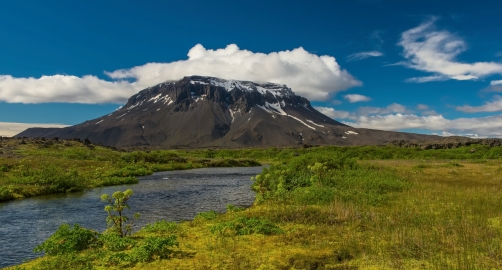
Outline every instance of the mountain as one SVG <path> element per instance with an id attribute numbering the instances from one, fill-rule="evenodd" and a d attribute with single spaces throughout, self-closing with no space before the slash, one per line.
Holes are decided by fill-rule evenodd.
<path id="1" fill-rule="evenodd" d="M 289 146 L 302 144 L 323 145 L 347 145 L 380 144 L 395 140 L 426 140 L 439 137 L 426 135 L 353 128 L 336 121 L 315 110 L 307 99 L 296 95 L 285 85 L 221 79 L 213 77 L 189 76 L 177 81 L 168 81 L 143 90 L 132 96 L 124 106 L 112 113 L 77 125 L 59 129 L 30 128 L 15 137 L 41 137 L 67 139 L 87 139 L 94 143 L 117 147 L 136 147 L 159 148 L 186 147 L 192 148 L 207 147 L 230 148 L 268 146 Z"/>

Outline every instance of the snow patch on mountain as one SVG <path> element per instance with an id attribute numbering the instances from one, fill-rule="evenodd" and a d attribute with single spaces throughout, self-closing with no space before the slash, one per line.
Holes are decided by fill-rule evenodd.
<path id="1" fill-rule="evenodd" d="M 305 122 L 298 118 L 291 115 L 286 115 L 298 121 L 311 129 L 316 130 L 315 128 L 305 123 Z"/>
<path id="2" fill-rule="evenodd" d="M 258 105 L 256 106 L 266 111 L 271 114 L 287 115 L 287 113 L 281 108 L 280 103 L 273 103 L 265 102 L 265 105 L 263 106 Z"/>
<path id="3" fill-rule="evenodd" d="M 306 121 L 311 123 L 312 124 L 320 127 L 324 127 L 324 125 L 320 125 L 315 123 L 311 120 L 306 120 Z"/>

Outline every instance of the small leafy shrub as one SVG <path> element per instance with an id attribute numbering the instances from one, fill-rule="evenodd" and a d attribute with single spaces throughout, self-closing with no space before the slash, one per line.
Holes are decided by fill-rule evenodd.
<path id="1" fill-rule="evenodd" d="M 132 227 L 135 219 L 139 218 L 139 213 L 134 214 L 132 221 L 124 213 L 124 209 L 130 209 L 128 202 L 129 198 L 133 193 L 131 189 L 129 189 L 124 192 L 117 191 L 112 194 L 112 198 L 109 197 L 108 194 L 104 194 L 101 196 L 101 200 L 109 204 L 105 206 L 104 210 L 108 213 L 107 220 L 108 227 L 107 232 L 111 233 L 115 233 L 122 237 L 126 236 L 132 232 Z"/>
<path id="2" fill-rule="evenodd" d="M 213 210 L 212 210 L 205 212 L 201 212 L 196 215 L 195 218 L 196 219 L 214 220 L 218 215 L 218 213 Z"/>
<path id="3" fill-rule="evenodd" d="M 137 243 L 134 239 L 126 237 L 122 237 L 115 233 L 106 233 L 99 236 L 99 240 L 103 243 L 103 247 L 111 251 L 121 251 L 129 249 L 133 247 Z"/>
<path id="4" fill-rule="evenodd" d="M 103 260 L 107 263 L 108 266 L 126 266 L 124 267 L 130 266 L 134 263 L 134 259 L 128 254 L 123 252 L 118 252 L 112 254 Z"/>
<path id="5" fill-rule="evenodd" d="M 146 232 L 152 233 L 156 233 L 171 234 L 176 233 L 179 229 L 179 225 L 175 222 L 169 222 L 164 220 L 160 220 L 152 224 L 147 224 L 142 230 Z"/>
<path id="6" fill-rule="evenodd" d="M 221 235 L 242 235 L 259 234 L 268 235 L 279 234 L 283 232 L 279 227 L 272 223 L 266 220 L 257 218 L 250 217 L 240 217 L 233 220 L 227 222 L 223 222 L 215 225 L 210 228 L 210 230 L 213 234 L 217 233 Z"/>
<path id="7" fill-rule="evenodd" d="M 161 258 L 165 258 L 169 255 L 171 247 L 176 246 L 180 246 L 175 235 L 171 235 L 166 237 L 149 237 L 144 239 L 140 244 L 132 249 L 131 256 L 135 262 L 148 262 L 152 260 Z"/>
<path id="8" fill-rule="evenodd" d="M 45 252 L 46 254 L 53 255 L 72 253 L 84 250 L 88 248 L 92 245 L 97 243 L 97 237 L 98 233 L 88 229 L 82 227 L 78 224 L 74 224 L 73 228 L 68 224 L 62 224 L 55 233 L 51 236 L 43 243 L 37 246 L 34 250 L 34 252 Z"/>

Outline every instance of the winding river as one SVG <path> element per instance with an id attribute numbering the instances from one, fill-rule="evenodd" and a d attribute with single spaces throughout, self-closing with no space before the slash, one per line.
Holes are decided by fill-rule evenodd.
<path id="1" fill-rule="evenodd" d="M 219 212 L 225 212 L 227 203 L 239 206 L 250 206 L 254 200 L 254 193 L 250 188 L 251 183 L 250 177 L 260 173 L 263 167 L 246 167 L 244 168 L 209 168 L 179 171 L 160 172 L 152 175 L 139 178 L 139 184 L 97 188 L 83 192 L 42 196 L 0 203 L 0 268 L 20 263 L 24 260 L 34 258 L 39 255 L 33 253 L 32 250 L 50 236 L 63 223 L 73 224 L 78 223 L 84 227 L 99 231 L 106 229 L 104 203 L 100 201 L 100 196 L 105 193 L 110 194 L 118 190 L 132 189 L 134 193 L 129 202 L 131 209 L 130 214 L 137 212 L 141 213 L 141 217 L 136 223 L 135 228 L 138 229 L 149 223 L 162 219 L 170 221 L 180 221 L 193 219 L 197 213 L 212 210 Z"/>

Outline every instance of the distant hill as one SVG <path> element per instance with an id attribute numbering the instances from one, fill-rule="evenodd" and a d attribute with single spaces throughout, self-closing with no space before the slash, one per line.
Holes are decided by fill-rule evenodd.
<path id="1" fill-rule="evenodd" d="M 82 140 L 87 139 L 94 143 L 117 147 L 170 148 L 174 147 L 203 148 L 209 147 L 226 148 L 282 146 L 290 146 L 303 144 L 320 145 L 352 145 L 383 144 L 395 140 L 428 140 L 441 138 L 437 136 L 354 128 L 336 121 L 315 110 L 307 99 L 296 95 L 285 85 L 221 79 L 213 77 L 190 76 L 177 81 L 168 81 L 143 90 L 132 96 L 124 106 L 112 113 L 77 125 L 64 128 L 31 128 L 20 133 L 15 137 L 40 137 L 68 139 L 78 138 Z"/>

